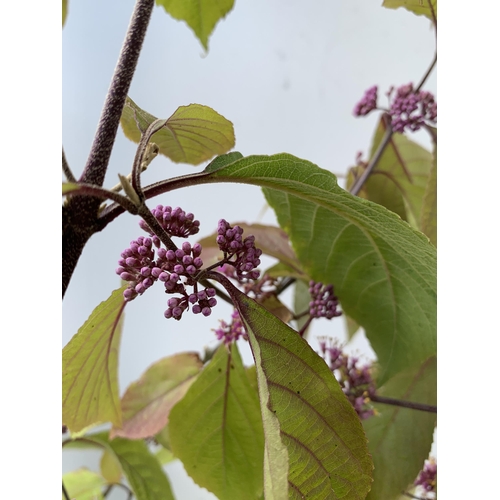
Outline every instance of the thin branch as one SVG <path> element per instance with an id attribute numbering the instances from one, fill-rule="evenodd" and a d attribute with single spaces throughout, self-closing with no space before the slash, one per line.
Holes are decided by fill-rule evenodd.
<path id="1" fill-rule="evenodd" d="M 65 498 L 65 500 L 70 500 L 70 497 L 64 485 L 64 482 L 62 482 L 62 492 Z"/>
<path id="2" fill-rule="evenodd" d="M 391 139 L 393 132 L 391 124 L 390 119 L 385 113 L 383 117 L 386 127 L 386 131 L 384 137 L 379 145 L 377 150 L 366 168 L 361 176 L 359 177 L 351 188 L 349 192 L 354 195 L 358 195 L 359 192 L 370 175 L 378 163 L 387 146 Z"/>
<path id="3" fill-rule="evenodd" d="M 106 498 L 107 496 L 111 491 L 113 487 L 117 486 L 123 488 L 127 493 L 128 491 L 128 495 L 127 499 L 129 500 L 133 498 L 133 491 L 128 487 L 122 483 L 114 483 L 109 485 L 106 489 L 103 494 L 103 498 Z"/>
<path id="4" fill-rule="evenodd" d="M 437 53 L 436 51 L 433 59 L 428 69 L 417 86 L 414 92 L 418 92 L 422 87 L 425 83 L 433 70 L 437 62 Z"/>
<path id="5" fill-rule="evenodd" d="M 436 38 L 437 36 L 437 16 L 433 6 L 431 0 L 427 0 L 430 8 L 434 26 L 435 30 Z"/>
<path id="6" fill-rule="evenodd" d="M 117 132 L 121 115 L 134 73 L 138 62 L 139 56 L 149 23 L 155 0 L 137 0 L 126 36 L 105 102 L 98 126 L 88 159 L 80 181 L 91 184 L 102 186 Z"/>
<path id="7" fill-rule="evenodd" d="M 419 403 L 412 402 L 376 395 L 370 395 L 371 401 L 384 404 L 401 407 L 423 411 L 433 413 L 437 413 L 437 408 L 436 406 Z"/>
<path id="8" fill-rule="evenodd" d="M 62 148 L 62 170 L 68 182 L 75 183 L 77 182 L 70 168 L 65 155 L 64 148 Z"/>
<path id="9" fill-rule="evenodd" d="M 135 215 L 138 213 L 137 208 L 129 199 L 122 195 L 116 192 L 110 191 L 101 187 L 92 185 L 84 184 L 78 184 L 78 188 L 72 191 L 67 194 L 68 196 L 73 195 L 86 196 L 90 196 L 105 199 L 110 199 L 117 203 L 125 210 Z"/>

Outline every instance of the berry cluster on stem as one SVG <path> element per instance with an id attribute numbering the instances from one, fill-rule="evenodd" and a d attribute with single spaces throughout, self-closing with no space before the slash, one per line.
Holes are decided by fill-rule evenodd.
<path id="1" fill-rule="evenodd" d="M 425 460 L 424 467 L 419 473 L 414 483 L 422 492 L 423 498 L 430 500 L 436 499 L 437 475 L 437 464 L 435 459 L 431 457 L 429 460 Z"/>

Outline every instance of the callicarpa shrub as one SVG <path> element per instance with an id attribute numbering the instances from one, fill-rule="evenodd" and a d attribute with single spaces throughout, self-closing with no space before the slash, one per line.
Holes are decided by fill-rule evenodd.
<path id="1" fill-rule="evenodd" d="M 356 167 L 348 169 L 343 189 L 332 172 L 288 153 L 244 156 L 235 150 L 234 123 L 210 107 L 195 103 L 179 107 L 165 120 L 140 107 L 128 94 L 153 9 L 154 0 L 137 0 L 86 165 L 79 178 L 74 175 L 63 151 L 62 166 L 67 182 L 63 183 L 63 298 L 87 241 L 125 213 L 137 217 L 142 231 L 120 254 L 114 276 L 119 287 L 94 309 L 62 351 L 62 419 L 65 448 L 93 447 L 102 453 L 98 472 L 84 468 L 62 475 L 63 499 L 106 498 L 115 487 L 140 500 L 174 500 L 167 464 L 178 459 L 194 482 L 221 500 L 284 500 L 289 499 L 398 500 L 405 497 L 429 499 L 437 495 L 437 463 L 428 459 L 436 423 L 436 400 L 437 98 L 423 87 L 436 64 L 437 54 L 419 83 L 410 83 L 387 91 L 388 107 L 380 106 L 379 85 L 372 85 L 352 110 L 357 117 L 381 111 L 366 162 L 359 153 Z M 164 291 L 167 302 L 159 308 L 168 322 L 161 349 L 171 348 L 171 329 L 181 329 L 183 341 L 204 325 L 208 332 L 204 351 L 163 352 L 140 376 L 121 392 L 119 384 L 120 343 L 129 308 L 154 318 L 151 287 Z M 260 188 L 279 226 L 230 222 L 212 213 L 214 232 L 200 239 L 200 221 L 180 207 L 150 202 L 157 197 L 171 204 L 172 191 L 211 184 L 240 183 Z M 206 50 L 211 29 L 232 8 L 232 2 L 170 2 L 157 0 L 174 18 L 186 20 Z M 138 145 L 129 171 L 118 174 L 120 183 L 106 189 L 104 183 L 119 125 L 126 137 Z M 142 173 L 161 155 L 176 163 L 206 166 L 195 173 L 161 179 L 144 187 Z M 354 337 L 363 334 L 376 356 L 372 363 L 347 352 Z M 436 0 L 424 0 L 418 8 L 403 0 L 395 2 L 437 23 Z M 230 304 L 231 315 L 213 328 L 214 308 L 222 302 Z M 430 135 L 430 150 L 413 141 L 410 134 L 421 129 Z M 239 351 L 244 344 L 251 353 L 250 366 L 246 366 Z M 140 337 L 141 349 L 150 330 L 144 327 Z M 222 200 L 232 199 L 234 190 L 229 186 Z M 344 325 L 345 340 L 333 330 Z M 198 191 L 211 199 L 214 191 Z"/>

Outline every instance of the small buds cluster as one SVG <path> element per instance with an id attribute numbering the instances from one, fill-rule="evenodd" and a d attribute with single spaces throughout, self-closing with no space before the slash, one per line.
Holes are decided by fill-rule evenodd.
<path id="1" fill-rule="evenodd" d="M 375 415 L 375 410 L 370 404 L 370 398 L 375 392 L 375 385 L 372 375 L 372 369 L 370 365 L 358 366 L 359 358 L 345 354 L 337 345 L 330 343 L 328 347 L 326 339 L 320 339 L 320 352 L 338 381 L 344 393 L 350 401 L 359 417 L 363 420 Z"/>
<path id="2" fill-rule="evenodd" d="M 329 319 L 340 316 L 343 312 L 336 310 L 339 303 L 338 299 L 334 294 L 333 285 L 323 285 L 323 283 L 311 280 L 309 284 L 309 291 L 313 300 L 309 304 L 309 312 L 312 318 L 316 318 L 325 317 Z"/>
<path id="3" fill-rule="evenodd" d="M 246 340 L 249 339 L 247 335 L 239 314 L 235 308 L 231 316 L 231 323 L 227 324 L 224 320 L 220 320 L 220 324 L 219 328 L 215 329 L 214 331 L 218 340 L 222 340 L 226 346 L 232 343 L 237 341 L 240 337 Z"/>
<path id="4" fill-rule="evenodd" d="M 173 297 L 167 301 L 168 307 L 164 314 L 166 318 L 180 319 L 184 311 L 190 308 L 194 314 L 210 315 L 213 307 L 217 304 L 215 289 L 209 288 L 199 291 L 196 276 L 200 271 L 203 265 L 201 257 L 202 248 L 200 244 L 192 245 L 188 242 L 184 242 L 178 250 L 165 249 L 157 236 L 152 233 L 149 227 L 145 222 L 141 220 L 140 227 L 150 233 L 151 237 L 140 237 L 136 240 L 132 241 L 130 247 L 122 252 L 119 267 L 115 270 L 123 280 L 130 282 L 129 286 L 124 292 L 124 300 L 130 301 L 141 295 L 157 281 L 163 282 L 167 294 L 180 294 L 180 297 Z M 165 207 L 158 205 L 152 212 L 155 217 L 166 231 L 173 236 L 185 237 L 198 232 L 199 222 L 194 220 L 193 214 L 187 214 L 180 208 Z M 194 292 L 190 294 L 186 291 L 186 286 L 194 286 Z M 153 247 L 157 248 L 156 257 Z"/>
<path id="5" fill-rule="evenodd" d="M 151 211 L 162 227 L 169 235 L 179 237 L 186 238 L 199 232 L 200 221 L 194 219 L 194 215 L 191 213 L 187 213 L 179 207 L 174 208 L 167 206 L 158 205 L 156 208 Z M 158 237 L 154 235 L 151 229 L 145 221 L 141 220 L 139 223 L 140 227 L 154 238 L 159 241 Z M 156 246 L 159 247 L 159 243 L 154 242 Z"/>
<path id="6" fill-rule="evenodd" d="M 416 480 L 415 479 L 414 485 L 419 487 L 424 490 L 423 494 L 423 498 L 430 500 L 436 498 L 437 472 L 437 464 L 435 459 L 431 458 L 425 461 L 423 469 L 419 473 Z"/>
<path id="7" fill-rule="evenodd" d="M 412 131 L 418 130 L 427 122 L 436 123 L 437 119 L 437 104 L 434 97 L 430 92 L 421 90 L 416 91 L 411 82 L 396 89 L 396 93 L 388 111 L 394 132 L 403 133 L 406 128 Z M 364 116 L 377 109 L 377 96 L 378 86 L 373 86 L 366 91 L 364 96 L 356 105 L 353 111 L 354 116 Z M 390 98 L 395 87 L 391 87 L 386 95 Z"/>
<path id="8" fill-rule="evenodd" d="M 363 97 L 356 105 L 353 111 L 354 116 L 365 116 L 373 110 L 377 108 L 377 96 L 378 88 L 377 86 L 373 86 L 366 91 Z"/>
<path id="9" fill-rule="evenodd" d="M 116 269 L 116 273 L 120 276 L 122 280 L 130 282 L 129 286 L 124 292 L 124 297 L 126 301 L 130 301 L 142 294 L 153 285 L 156 280 L 152 273 L 155 266 L 154 257 L 154 250 L 152 250 L 152 239 L 140 236 L 137 240 L 133 240 L 128 248 L 121 253 L 121 257 L 118 262 L 119 267 Z"/>
<path id="10" fill-rule="evenodd" d="M 396 94 L 389 111 L 392 119 L 392 126 L 394 131 L 402 133 L 407 128 L 413 131 L 419 130 L 427 121 L 435 123 L 437 119 L 437 104 L 432 93 L 425 91 L 415 91 L 412 83 L 400 87 L 396 90 Z"/>
<path id="11" fill-rule="evenodd" d="M 226 220 L 221 219 L 218 224 L 217 237 L 216 241 L 220 249 L 224 254 L 224 258 L 228 264 L 233 266 L 236 272 L 236 279 L 242 283 L 249 280 L 254 280 L 258 279 L 260 272 L 255 269 L 260 263 L 261 250 L 255 247 L 255 236 L 249 236 L 244 239 L 242 238 L 243 230 L 239 225 L 232 227 Z"/>

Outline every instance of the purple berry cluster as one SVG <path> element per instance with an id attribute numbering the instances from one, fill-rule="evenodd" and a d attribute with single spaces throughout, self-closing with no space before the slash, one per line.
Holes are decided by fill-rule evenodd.
<path id="1" fill-rule="evenodd" d="M 392 127 L 395 132 L 403 133 L 407 129 L 414 131 L 418 130 L 427 122 L 436 123 L 437 119 L 437 104 L 434 97 L 430 92 L 421 90 L 415 90 L 412 83 L 398 87 L 388 110 L 383 111 L 387 111 L 391 118 Z M 364 96 L 356 105 L 353 111 L 354 116 L 364 116 L 376 109 L 384 110 L 377 107 L 377 96 L 378 86 L 373 86 L 366 91 Z M 392 86 L 387 94 L 390 99 L 393 91 Z"/>
<path id="2" fill-rule="evenodd" d="M 199 232 L 200 221 L 194 219 L 194 215 L 191 213 L 187 213 L 179 207 L 174 208 L 167 206 L 158 205 L 156 208 L 151 211 L 154 216 L 158 221 L 164 230 L 171 236 L 186 238 Z M 158 237 L 154 235 L 151 229 L 145 221 L 141 220 L 139 224 L 142 229 L 159 241 Z"/>
<path id="3" fill-rule="evenodd" d="M 377 98 L 378 88 L 377 86 L 373 86 L 366 91 L 363 97 L 356 105 L 353 111 L 354 116 L 365 116 L 373 110 L 377 108 Z"/>
<path id="4" fill-rule="evenodd" d="M 255 237 L 252 235 L 242 239 L 243 229 L 237 225 L 232 228 L 226 220 L 222 219 L 218 222 L 217 236 L 216 240 L 220 250 L 224 253 L 224 262 L 233 266 L 236 273 L 236 279 L 241 283 L 251 280 L 258 279 L 260 272 L 255 269 L 260 263 L 261 250 L 255 247 Z"/>
<path id="5" fill-rule="evenodd" d="M 413 484 L 423 489 L 425 493 L 423 498 L 430 499 L 434 499 L 436 490 L 437 482 L 437 464 L 435 459 L 431 458 L 425 461 L 423 469 L 419 473 L 417 478 Z"/>
<path id="6" fill-rule="evenodd" d="M 192 245 L 188 242 L 184 242 L 178 250 L 165 249 L 157 236 L 152 233 L 148 225 L 142 219 L 140 223 L 141 228 L 150 233 L 151 237 L 141 237 L 131 242 L 130 247 L 122 252 L 116 272 L 122 279 L 129 282 L 129 286 L 124 292 L 124 300 L 130 301 L 141 295 L 157 281 L 163 282 L 166 294 L 180 294 L 180 297 L 174 297 L 168 300 L 168 307 L 164 314 L 166 318 L 180 319 L 184 311 L 191 306 L 192 313 L 207 316 L 211 314 L 211 309 L 217 304 L 215 289 L 209 288 L 199 291 L 196 277 L 203 265 L 201 254 L 202 248 L 200 244 Z M 187 214 L 180 208 L 165 207 L 159 205 L 151 211 L 166 232 L 173 236 L 186 237 L 199 231 L 199 222 L 195 220 L 193 214 Z M 194 292 L 190 294 L 186 291 L 186 286 L 194 287 Z"/>
<path id="7" fill-rule="evenodd" d="M 370 365 L 359 366 L 359 358 L 345 354 L 337 345 L 330 343 L 328 347 L 326 339 L 320 339 L 320 352 L 338 381 L 344 393 L 350 401 L 359 417 L 363 420 L 375 415 L 375 410 L 370 404 L 370 398 L 375 392 L 375 385 L 372 375 L 372 369 Z"/>
<path id="8" fill-rule="evenodd" d="M 334 294 L 333 285 L 323 285 L 323 283 L 311 280 L 309 284 L 309 289 L 312 299 L 309 305 L 309 312 L 312 318 L 316 318 L 325 317 L 329 319 L 340 316 L 343 312 L 336 310 L 339 303 L 338 299 Z"/>
<path id="9" fill-rule="evenodd" d="M 215 329 L 215 333 L 218 340 L 222 340 L 226 346 L 230 344 L 237 341 L 240 337 L 246 340 L 249 339 L 247 335 L 239 314 L 235 308 L 231 316 L 231 323 L 227 324 L 224 320 L 220 320 L 220 324 L 219 328 Z"/>
<path id="10" fill-rule="evenodd" d="M 411 82 L 398 88 L 390 108 L 389 113 L 392 119 L 392 126 L 394 131 L 402 133 L 407 128 L 413 131 L 419 130 L 427 121 L 435 123 L 437 119 L 437 104 L 432 93 L 425 91 L 415 91 Z"/>

